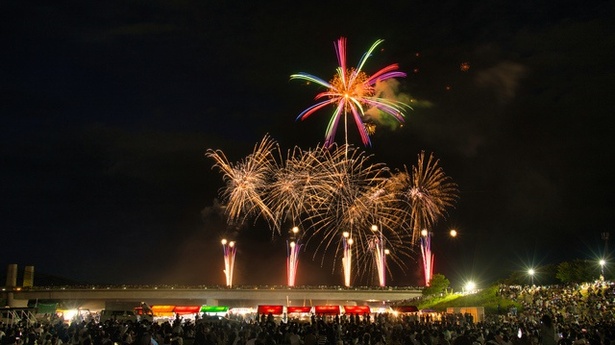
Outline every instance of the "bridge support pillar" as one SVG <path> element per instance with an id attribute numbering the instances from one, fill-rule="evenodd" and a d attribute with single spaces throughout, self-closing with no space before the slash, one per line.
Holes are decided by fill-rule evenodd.
<path id="1" fill-rule="evenodd" d="M 10 264 L 7 266 L 6 287 L 9 292 L 17 287 L 17 276 L 18 264 Z M 6 294 L 6 305 L 10 307 L 15 307 L 14 295 L 11 291 Z"/>
<path id="2" fill-rule="evenodd" d="M 5 296 L 6 296 L 6 300 L 5 305 L 9 307 L 16 307 L 14 298 L 14 294 L 11 292 L 7 292 Z"/>

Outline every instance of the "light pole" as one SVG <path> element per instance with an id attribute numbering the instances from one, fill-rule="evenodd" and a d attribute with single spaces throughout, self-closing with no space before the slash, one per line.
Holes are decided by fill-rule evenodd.
<path id="1" fill-rule="evenodd" d="M 384 241 L 383 234 L 381 230 L 377 225 L 372 225 L 371 230 L 374 234 L 372 241 L 377 270 L 378 271 L 379 285 L 382 287 L 386 286 L 386 277 L 385 256 Z"/>
<path id="2" fill-rule="evenodd" d="M 350 233 L 346 231 L 342 232 L 343 250 L 343 256 L 342 260 L 344 276 L 344 283 L 346 287 L 350 287 L 351 279 L 352 252 L 352 245 L 354 241 L 350 235 Z"/>
<path id="3" fill-rule="evenodd" d="M 290 241 L 287 241 L 287 282 L 289 287 L 295 286 L 297 270 L 298 268 L 299 257 L 298 257 L 300 249 L 302 245 L 299 243 L 299 239 L 297 236 L 299 232 L 299 228 L 295 225 L 291 230 L 291 236 Z"/>
<path id="4" fill-rule="evenodd" d="M 233 275 L 235 259 L 236 251 L 235 241 L 228 241 L 222 238 L 221 243 L 223 247 L 225 268 L 223 272 L 225 273 L 226 280 L 226 284 L 228 287 L 232 287 L 233 279 Z"/>

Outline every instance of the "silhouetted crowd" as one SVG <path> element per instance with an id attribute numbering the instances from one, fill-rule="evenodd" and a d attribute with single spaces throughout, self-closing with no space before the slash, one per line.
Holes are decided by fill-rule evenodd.
<path id="1" fill-rule="evenodd" d="M 0 345 L 615 345 L 615 285 L 603 282 L 564 287 L 558 286 L 539 287 L 517 286 L 501 286 L 498 293 L 522 304 L 520 310 L 510 308 L 486 315 L 484 320 L 475 320 L 467 315 L 439 313 L 409 313 L 402 315 L 389 314 L 328 316 L 314 315 L 305 320 L 291 319 L 283 323 L 271 315 L 262 315 L 250 320 L 216 320 L 200 318 L 193 320 L 185 320 L 179 317 L 160 323 L 107 321 L 101 324 L 93 320 L 67 323 L 63 322 L 1 324 L 0 329 Z"/>

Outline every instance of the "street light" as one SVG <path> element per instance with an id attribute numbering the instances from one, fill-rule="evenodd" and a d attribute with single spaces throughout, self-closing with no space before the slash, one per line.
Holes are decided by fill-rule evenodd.
<path id="1" fill-rule="evenodd" d="M 528 275 L 530 276 L 531 282 L 532 287 L 534 284 L 534 280 L 535 270 L 532 268 L 531 267 L 528 271 Z"/>
<path id="2" fill-rule="evenodd" d="M 604 259 L 600 259 L 599 263 L 601 267 L 601 279 L 604 280 L 604 266 L 606 265 L 606 261 Z"/>
<path id="3" fill-rule="evenodd" d="M 470 293 L 474 292 L 476 288 L 476 284 L 472 281 L 468 281 L 465 285 L 464 290 L 465 288 L 466 293 Z"/>

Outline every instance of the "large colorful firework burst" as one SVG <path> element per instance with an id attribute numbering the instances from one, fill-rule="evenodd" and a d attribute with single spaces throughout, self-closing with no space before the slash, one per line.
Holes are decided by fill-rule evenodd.
<path id="1" fill-rule="evenodd" d="M 390 94 L 380 91 L 379 86 L 385 85 L 386 82 L 395 78 L 407 76 L 404 72 L 398 71 L 398 64 L 390 64 L 370 76 L 363 71 L 363 67 L 376 48 L 384 40 L 378 39 L 362 57 L 356 67 L 352 68 L 347 66 L 346 57 L 346 38 L 340 37 L 334 45 L 339 65 L 333 78 L 328 82 L 311 74 L 303 73 L 292 74 L 289 78 L 313 82 L 328 89 L 316 95 L 315 100 L 326 99 L 311 106 L 300 113 L 297 119 L 304 120 L 317 111 L 329 105 L 335 105 L 335 109 L 329 121 L 325 135 L 325 148 L 333 144 L 340 119 L 344 116 L 345 126 L 345 143 L 348 144 L 347 133 L 347 116 L 352 115 L 364 145 L 371 146 L 369 132 L 366 126 L 366 109 L 375 109 L 394 118 L 400 123 L 404 122 L 404 111 L 411 106 L 390 97 Z M 370 125 L 375 125 L 372 121 Z"/>

